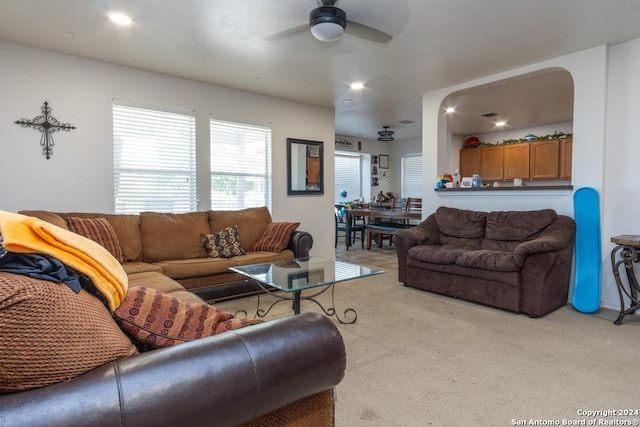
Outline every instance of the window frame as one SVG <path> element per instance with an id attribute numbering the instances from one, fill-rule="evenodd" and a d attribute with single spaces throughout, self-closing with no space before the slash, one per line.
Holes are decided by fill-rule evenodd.
<path id="1" fill-rule="evenodd" d="M 209 137 L 210 159 L 209 172 L 211 209 L 224 210 L 234 210 L 265 206 L 271 211 L 273 195 L 272 148 L 272 129 L 266 126 L 218 119 L 210 116 L 209 121 Z M 247 203 L 247 198 L 233 199 L 213 192 L 221 186 L 214 184 L 215 178 L 227 178 L 230 185 L 229 190 L 238 192 L 244 189 L 246 184 L 259 186 L 261 181 L 263 186 L 262 199 Z M 219 136 L 216 126 L 227 132 L 246 132 L 243 137 L 248 138 L 253 134 L 264 138 L 264 147 L 259 147 L 261 140 L 249 140 L 246 144 L 254 144 L 252 149 L 246 150 L 243 154 L 241 149 L 235 151 L 227 146 L 221 149 L 220 145 L 232 143 L 232 141 L 217 142 L 213 139 Z M 250 152 L 252 156 L 261 151 L 260 164 L 261 172 L 247 171 L 247 157 Z M 229 170 L 230 161 L 235 158 L 238 162 L 235 166 L 239 170 Z M 225 157 L 218 156 L 219 152 L 225 152 Z M 251 166 L 255 166 L 256 161 L 254 157 Z M 241 203 L 229 202 L 235 200 Z M 224 162 L 219 162 L 222 158 Z"/>
<path id="2" fill-rule="evenodd" d="M 112 99 L 114 212 L 120 214 L 136 214 L 142 211 L 151 211 L 175 213 L 195 211 L 197 207 L 196 154 L 196 112 L 192 110 L 185 110 L 139 103 L 117 99 Z"/>

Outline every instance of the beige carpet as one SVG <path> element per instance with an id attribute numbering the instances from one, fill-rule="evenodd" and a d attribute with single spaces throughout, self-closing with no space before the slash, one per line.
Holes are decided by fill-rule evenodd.
<path id="1" fill-rule="evenodd" d="M 402 286 L 397 280 L 397 272 L 389 269 L 386 274 L 337 284 L 336 304 L 340 314 L 346 307 L 353 307 L 359 315 L 354 325 L 338 325 L 347 348 L 347 366 L 345 378 L 337 387 L 336 422 L 337 427 L 368 426 L 472 426 L 563 425 L 563 420 L 597 421 L 619 419 L 640 419 L 640 417 L 593 417 L 582 415 L 579 411 L 640 409 L 637 380 L 640 369 L 640 316 L 628 316 L 620 327 L 612 324 L 617 314 L 609 309 L 593 315 L 584 315 L 567 306 L 539 320 Z M 255 313 L 256 301 L 253 297 L 217 305 L 231 311 L 241 307 Z M 288 303 L 281 303 L 274 308 L 267 318 L 275 318 L 292 314 Z M 303 302 L 303 311 L 320 311 L 313 303 Z M 330 292 L 320 298 L 330 303 Z M 263 308 L 269 300 L 264 295 L 261 299 Z M 559 424 L 530 424 L 534 422 L 555 422 Z"/>

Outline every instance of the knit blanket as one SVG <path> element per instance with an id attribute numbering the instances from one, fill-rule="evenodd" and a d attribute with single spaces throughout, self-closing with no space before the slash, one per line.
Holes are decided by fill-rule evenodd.
<path id="1" fill-rule="evenodd" d="M 89 277 L 95 287 L 105 298 L 112 313 L 119 306 L 127 292 L 128 286 L 127 276 L 121 265 L 104 247 L 93 241 L 77 234 L 36 218 L 0 210 L 0 233 L 3 237 L 3 246 L 7 251 L 19 253 L 36 253 L 48 255 Z"/>

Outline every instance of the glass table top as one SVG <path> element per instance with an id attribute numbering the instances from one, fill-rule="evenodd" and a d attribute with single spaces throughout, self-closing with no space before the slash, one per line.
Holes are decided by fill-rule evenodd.
<path id="1" fill-rule="evenodd" d="M 325 285 L 384 273 L 385 270 L 377 269 L 322 257 L 310 257 L 291 260 L 233 267 L 229 269 L 233 271 L 284 291 L 289 292 L 294 292 Z"/>

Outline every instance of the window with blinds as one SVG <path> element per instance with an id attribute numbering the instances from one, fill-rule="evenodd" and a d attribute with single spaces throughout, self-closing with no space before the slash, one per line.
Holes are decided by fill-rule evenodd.
<path id="1" fill-rule="evenodd" d="M 361 156 L 356 154 L 351 154 L 335 153 L 335 179 L 334 200 L 336 204 L 360 198 L 362 194 L 361 183 L 362 181 L 361 176 Z M 347 195 L 346 199 L 341 196 L 342 191 L 346 191 Z"/>
<path id="2" fill-rule="evenodd" d="M 402 174 L 401 179 L 401 192 L 403 198 L 412 197 L 422 197 L 422 155 L 418 153 L 416 154 L 407 154 L 402 156 L 401 163 Z"/>
<path id="3" fill-rule="evenodd" d="M 230 210 L 266 206 L 271 210 L 272 189 L 271 140 L 271 132 L 270 128 L 238 123 L 227 122 L 210 119 L 211 183 L 211 209 Z"/>
<path id="4" fill-rule="evenodd" d="M 195 140 L 195 111 L 169 111 L 161 108 L 155 109 L 144 108 L 121 101 L 113 100 L 113 128 L 115 213 L 138 213 L 142 211 L 172 212 L 177 213 L 197 210 Z"/>

